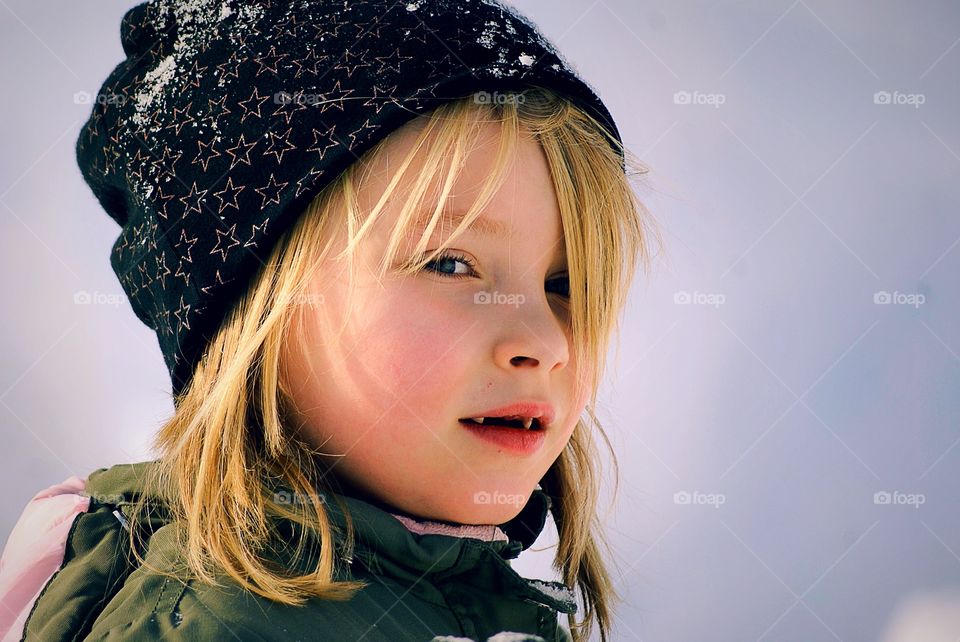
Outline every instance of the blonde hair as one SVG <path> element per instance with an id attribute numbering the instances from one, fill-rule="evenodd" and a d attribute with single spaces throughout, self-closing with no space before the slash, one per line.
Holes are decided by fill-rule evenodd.
<path id="1" fill-rule="evenodd" d="M 390 137 L 386 138 L 326 186 L 278 241 L 245 295 L 233 307 L 197 365 L 190 384 L 176 400 L 176 414 L 162 426 L 154 444 L 161 457 L 149 486 L 164 500 L 181 528 L 182 549 L 188 569 L 203 582 L 216 583 L 215 575 L 225 574 L 248 590 L 283 604 L 302 604 L 308 597 L 348 600 L 367 583 L 334 580 L 342 560 L 334 548 L 341 544 L 349 556 L 354 532 L 346 510 L 346 532 L 342 542 L 321 502 L 279 502 L 273 491 L 280 486 L 307 498 L 328 487 L 315 450 L 296 437 L 287 421 L 293 407 L 283 381 L 282 353 L 296 315 L 302 314 L 313 271 L 331 250 L 334 231 L 346 229 L 348 242 L 342 254 L 352 267 L 354 252 L 413 159 L 424 150 L 424 164 L 399 215 L 380 273 L 395 262 L 401 236 L 418 220 L 415 215 L 431 182 L 440 176 L 444 189 L 414 253 L 419 255 L 442 216 L 442 206 L 482 121 L 501 124 L 495 168 L 470 211 L 442 247 L 402 267 L 403 275 L 413 274 L 438 256 L 480 212 L 502 182 L 520 135 L 533 135 L 545 153 L 558 200 L 567 255 L 570 284 L 569 312 L 579 385 L 589 385 L 588 422 L 579 420 L 568 444 L 540 483 L 550 497 L 559 539 L 554 565 L 566 584 L 578 587 L 585 609 L 581 622 L 569 615 L 570 630 L 576 642 L 588 639 L 595 622 L 604 641 L 610 633 L 613 602 L 620 600 L 600 550 L 609 551 L 597 512 L 600 478 L 595 432 L 604 439 L 618 480 L 619 466 L 609 440 L 593 411 L 610 337 L 619 331 L 619 320 L 638 258 L 650 267 L 649 237 L 659 239 L 647 211 L 632 189 L 630 179 L 648 171 L 590 115 L 551 91 L 536 86 L 514 95 L 518 99 L 484 104 L 469 97 L 445 103 L 429 113 L 414 146 L 371 213 L 360 212 L 356 199 L 364 168 Z M 305 533 L 292 556 L 298 561 L 313 547 L 320 553 L 315 567 L 300 573 L 271 564 L 263 554 L 276 532 L 275 517 L 288 519 Z"/>

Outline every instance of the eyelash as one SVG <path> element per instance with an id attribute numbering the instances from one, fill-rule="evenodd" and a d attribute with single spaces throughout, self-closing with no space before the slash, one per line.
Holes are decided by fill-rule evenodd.
<path id="1" fill-rule="evenodd" d="M 470 274 L 454 274 L 444 273 L 432 268 L 426 267 L 446 261 L 458 261 L 463 263 L 469 267 L 473 273 L 475 265 L 469 258 L 461 254 L 440 254 L 436 259 L 426 263 L 423 268 L 447 278 L 452 278 L 456 279 L 469 278 Z M 568 279 L 568 277 L 558 277 L 547 282 L 549 283 L 555 281 Z M 569 285 L 568 285 L 566 294 L 556 293 L 565 298 L 569 298 Z"/>

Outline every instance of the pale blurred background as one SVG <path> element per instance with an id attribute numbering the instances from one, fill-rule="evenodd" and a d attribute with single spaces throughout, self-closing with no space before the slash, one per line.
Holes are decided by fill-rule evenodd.
<path id="1" fill-rule="evenodd" d="M 617 449 L 623 478 L 607 517 L 617 586 L 625 598 L 614 621 L 616 641 L 960 641 L 960 144 L 960 6 L 953 2 L 779 1 L 716 2 L 524 0 L 514 4 L 541 26 L 611 108 L 629 148 L 652 167 L 641 191 L 664 233 L 665 248 L 652 275 L 638 279 L 598 410 Z M 108 262 L 118 228 L 99 208 L 74 165 L 73 143 L 91 108 L 74 94 L 93 94 L 123 56 L 118 36 L 121 16 L 135 3 L 0 0 L 0 80 L 4 88 L 0 124 L 0 312 L 3 322 L 0 416 L 3 444 L 0 543 L 31 496 L 46 486 L 111 464 L 147 458 L 151 434 L 172 409 L 167 376 L 154 335 L 134 317 Z M 550 577 L 552 529 L 515 566 L 528 576 Z M 74 304 L 77 292 L 90 293 L 94 304 Z"/>

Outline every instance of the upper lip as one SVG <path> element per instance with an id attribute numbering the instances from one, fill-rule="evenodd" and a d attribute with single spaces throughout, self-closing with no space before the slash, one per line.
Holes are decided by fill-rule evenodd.
<path id="1" fill-rule="evenodd" d="M 541 428 L 545 429 L 551 425 L 555 416 L 555 412 L 552 405 L 544 402 L 530 401 L 521 401 L 500 407 L 476 412 L 471 414 L 466 415 L 460 419 L 479 417 L 491 417 L 518 416 L 530 418 L 538 418 Z"/>

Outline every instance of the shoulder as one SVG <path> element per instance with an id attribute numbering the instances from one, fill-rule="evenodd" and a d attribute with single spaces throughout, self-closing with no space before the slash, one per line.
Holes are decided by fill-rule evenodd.
<path id="1" fill-rule="evenodd" d="M 187 584 L 182 584 L 174 580 L 153 576 L 133 583 L 137 592 L 123 589 L 111 600 L 94 624 L 85 641 L 130 642 L 159 639 L 177 641 L 218 640 L 233 640 L 256 642 L 281 638 L 269 636 L 262 622 L 253 617 L 257 608 L 241 608 L 222 600 L 203 598 Z"/>
<path id="2" fill-rule="evenodd" d="M 108 640 L 112 641 L 154 639 L 175 640 L 243 640 L 258 641 L 270 639 L 262 634 L 262 608 L 253 597 L 226 587 L 209 587 L 199 584 L 185 573 L 177 545 L 177 525 L 167 524 L 154 532 L 151 537 L 145 564 L 132 571 L 119 589 L 103 607 L 85 640 Z"/>
<path id="3" fill-rule="evenodd" d="M 415 617 L 431 620 L 423 611 L 415 616 L 397 600 L 399 592 L 393 594 L 393 605 L 379 598 L 370 599 L 371 594 L 363 588 L 353 599 L 342 601 L 312 599 L 302 606 L 290 606 L 276 603 L 244 590 L 229 582 L 216 586 L 189 581 L 181 583 L 152 575 L 134 579 L 110 602 L 94 626 L 86 641 L 122 642 L 155 639 L 182 641 L 207 640 L 236 640 L 253 642 L 322 639 L 326 642 L 354 642 L 360 638 L 368 642 L 423 642 L 432 638 L 434 628 L 410 620 Z"/>
<path id="4" fill-rule="evenodd" d="M 73 477 L 37 493 L 27 505 L 8 541 L 0 566 L 0 603 L 6 607 L 0 618 L 0 635 L 47 640 L 73 639 L 86 631 L 104 604 L 115 592 L 132 569 L 124 509 L 136 494 L 136 485 L 128 473 L 125 483 L 117 484 L 119 471 L 142 470 L 147 464 L 124 464 L 94 471 L 86 478 Z"/>
<path id="5" fill-rule="evenodd" d="M 303 606 L 291 606 L 272 601 L 245 589 L 229 578 L 219 578 L 216 585 L 207 584 L 177 571 L 181 562 L 175 559 L 173 524 L 154 533 L 146 561 L 152 568 L 142 566 L 130 574 L 123 586 L 104 608 L 86 640 L 115 642 L 149 639 L 180 640 L 235 640 L 248 641 L 321 639 L 331 642 L 353 642 L 361 638 L 366 642 L 424 642 L 432 637 L 438 615 L 430 605 L 412 603 L 400 585 L 393 585 L 388 578 L 356 577 L 370 583 L 348 600 L 337 601 L 311 598 Z M 439 630 L 452 630 L 450 623 L 444 623 Z"/>

